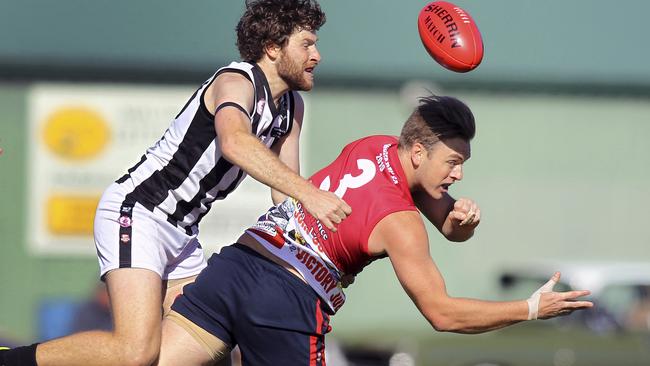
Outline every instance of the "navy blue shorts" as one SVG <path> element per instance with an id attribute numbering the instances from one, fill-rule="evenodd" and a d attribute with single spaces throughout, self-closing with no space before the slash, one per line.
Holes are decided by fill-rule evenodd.
<path id="1" fill-rule="evenodd" d="M 214 254 L 208 261 L 208 266 L 200 273 L 195 282 L 186 286 L 183 295 L 177 298 L 171 308 L 231 346 L 240 345 L 243 365 L 288 365 L 325 366 L 324 335 L 330 330 L 327 309 L 313 289 L 290 272 L 251 249 L 239 243 L 223 248 L 219 254 Z"/>

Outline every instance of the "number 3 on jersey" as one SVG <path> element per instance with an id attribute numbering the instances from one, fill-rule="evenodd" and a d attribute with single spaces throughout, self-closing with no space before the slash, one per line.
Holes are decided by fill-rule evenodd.
<path id="1" fill-rule="evenodd" d="M 338 187 L 334 193 L 336 195 L 340 198 L 342 198 L 348 189 L 352 189 L 359 188 L 371 181 L 374 177 L 376 173 L 375 163 L 373 161 L 366 159 L 357 159 L 357 167 L 362 171 L 360 175 L 354 176 L 348 173 L 343 176 L 339 183 Z M 319 188 L 325 190 L 330 190 L 331 183 L 330 180 L 330 176 L 327 176 L 321 183 Z"/>

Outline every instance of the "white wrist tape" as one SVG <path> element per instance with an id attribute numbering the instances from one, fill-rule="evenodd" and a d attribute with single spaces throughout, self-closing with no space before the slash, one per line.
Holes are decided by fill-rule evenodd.
<path id="1" fill-rule="evenodd" d="M 528 304 L 528 320 L 533 320 L 537 319 L 538 316 L 539 304 L 541 293 L 540 293 L 536 291 L 531 297 L 526 300 Z"/>
<path id="2" fill-rule="evenodd" d="M 528 320 L 534 320 L 538 318 L 539 306 L 540 298 L 542 293 L 552 292 L 553 288 L 557 283 L 555 280 L 551 279 L 537 290 L 526 300 L 528 305 Z"/>

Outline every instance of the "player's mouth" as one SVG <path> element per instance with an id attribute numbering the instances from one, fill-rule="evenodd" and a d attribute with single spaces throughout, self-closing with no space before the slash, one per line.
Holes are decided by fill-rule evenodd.
<path id="1" fill-rule="evenodd" d="M 443 183 L 445 184 L 441 184 L 440 186 L 443 191 L 444 192 L 448 192 L 449 188 L 450 187 L 452 183 Z"/>
<path id="2" fill-rule="evenodd" d="M 313 67 L 309 68 L 306 68 L 304 71 L 303 78 L 307 81 L 311 83 L 313 83 L 315 78 L 313 73 L 314 69 Z"/>

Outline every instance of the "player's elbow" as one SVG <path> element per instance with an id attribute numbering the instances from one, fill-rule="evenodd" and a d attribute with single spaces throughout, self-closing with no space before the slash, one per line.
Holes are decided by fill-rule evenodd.
<path id="1" fill-rule="evenodd" d="M 466 330 L 462 321 L 456 316 L 451 304 L 447 305 L 442 303 L 436 303 L 436 304 L 428 307 L 430 310 L 424 314 L 431 325 L 436 331 L 445 332 L 464 333 Z"/>
<path id="2" fill-rule="evenodd" d="M 456 322 L 451 318 L 442 314 L 435 314 L 427 316 L 427 319 L 431 325 L 436 331 L 441 332 L 456 332 L 458 331 Z"/>
<path id="3" fill-rule="evenodd" d="M 160 340 L 155 338 L 153 339 L 146 339 L 143 337 L 136 339 L 128 339 L 127 341 L 123 341 L 120 343 L 130 342 L 119 349 L 121 354 L 115 356 L 122 361 L 120 361 L 120 365 L 127 366 L 144 366 L 153 365 L 157 358 L 158 358 L 160 346 Z"/>

